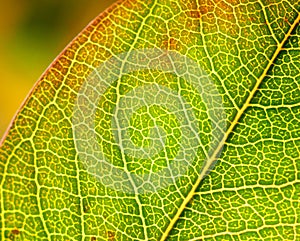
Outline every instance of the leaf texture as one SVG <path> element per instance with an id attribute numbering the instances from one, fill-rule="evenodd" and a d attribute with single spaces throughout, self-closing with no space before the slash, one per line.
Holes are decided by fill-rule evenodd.
<path id="1" fill-rule="evenodd" d="M 272 0 L 260 1 L 242 0 L 154 1 L 125 0 L 114 5 L 94 20 L 58 57 L 37 83 L 16 117 L 0 148 L 1 218 L 0 240 L 268 240 L 300 240 L 300 235 L 300 74 L 300 35 L 299 18 L 300 2 L 296 0 L 286 1 Z M 179 149 L 184 131 L 179 130 L 177 118 L 165 109 L 154 105 L 146 109 L 138 109 L 132 120 L 131 136 L 136 137 L 135 144 L 150 149 L 156 142 L 145 137 L 156 135 L 147 129 L 157 124 L 166 132 L 166 142 L 175 147 L 155 157 L 155 164 L 145 158 L 130 158 L 121 153 L 111 131 L 115 122 L 109 121 L 120 98 L 144 83 L 159 84 L 175 89 L 184 96 L 199 122 L 199 134 L 202 139 L 196 150 L 197 157 L 185 174 L 163 188 L 155 191 L 134 193 L 106 186 L 105 181 L 127 186 L 119 179 L 124 174 L 115 175 L 113 181 L 106 177 L 101 181 L 88 170 L 78 149 L 81 144 L 95 173 L 100 167 L 88 156 L 95 150 L 95 146 L 81 140 L 90 138 L 89 126 L 79 126 L 86 135 L 77 138 L 74 128 L 74 117 L 77 110 L 81 119 L 95 118 L 95 132 L 105 157 L 109 158 L 114 166 L 139 175 L 146 175 L 149 171 L 158 172 L 168 165 L 166 160 L 173 159 Z M 124 68 L 123 64 L 131 59 L 127 55 L 118 62 L 122 54 L 142 49 L 158 49 L 186 56 L 202 68 L 216 86 L 224 108 L 226 126 L 224 134 L 220 136 L 208 161 L 202 162 L 209 150 L 210 131 L 214 128 L 208 120 L 208 108 L 202 95 L 195 94 L 193 88 L 173 74 L 165 73 L 161 69 L 127 72 L 118 82 L 105 82 L 108 89 L 98 102 L 94 116 L 87 116 L 82 112 L 83 108 L 90 108 L 86 98 L 78 102 L 82 87 L 90 79 L 97 79 L 97 75 L 92 75 L 103 62 L 112 67 L 107 74 L 118 75 L 115 70 Z M 158 184 L 165 181 L 158 176 Z M 177 81 L 183 84 L 176 89 Z M 156 91 L 150 88 L 148 93 Z M 82 106 L 76 110 L 78 103 Z M 210 173 L 204 178 L 210 168 Z"/>

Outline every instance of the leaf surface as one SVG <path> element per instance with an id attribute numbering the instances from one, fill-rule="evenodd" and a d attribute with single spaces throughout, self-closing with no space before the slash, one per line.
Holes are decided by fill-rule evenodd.
<path id="1" fill-rule="evenodd" d="M 148 1 L 130 0 L 117 3 L 93 21 L 60 55 L 43 75 L 18 113 L 0 149 L 1 217 L 0 240 L 261 240 L 300 240 L 300 181 L 300 124 L 300 52 L 299 1 L 209 1 Z M 194 75 L 201 79 L 197 86 Z M 202 68 L 199 73 L 194 64 Z"/>

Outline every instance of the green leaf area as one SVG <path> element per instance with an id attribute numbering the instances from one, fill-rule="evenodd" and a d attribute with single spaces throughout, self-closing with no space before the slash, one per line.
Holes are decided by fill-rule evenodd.
<path id="1" fill-rule="evenodd" d="M 100 15 L 72 41 L 44 73 L 22 106 L 1 143 L 0 152 L 0 240 L 201 240 L 205 241 L 238 240 L 300 240 L 300 0 L 124 0 L 117 3 Z M 198 66 L 202 72 L 195 72 Z"/>

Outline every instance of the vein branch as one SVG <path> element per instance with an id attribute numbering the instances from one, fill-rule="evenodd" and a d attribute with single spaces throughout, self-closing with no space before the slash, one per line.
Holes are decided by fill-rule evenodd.
<path id="1" fill-rule="evenodd" d="M 300 21 L 300 13 L 298 16 L 285 36 L 282 41 L 278 43 L 277 48 L 273 55 L 268 64 L 261 75 L 258 79 L 254 87 L 250 93 L 241 109 L 237 113 L 237 114 L 226 132 L 223 138 L 220 142 L 218 146 L 210 158 L 206 163 L 196 182 L 193 186 L 186 198 L 183 201 L 180 207 L 174 217 L 169 224 L 166 230 L 161 237 L 160 241 L 166 240 L 170 232 L 171 231 L 187 205 L 195 194 L 197 188 L 203 179 L 205 175 L 209 169 L 212 162 L 216 160 L 218 154 L 221 150 L 224 144 L 227 140 L 230 134 L 234 129 L 238 123 L 241 117 L 250 104 L 250 103 L 259 87 L 265 77 L 270 69 L 275 60 L 283 48 L 284 45 Z"/>

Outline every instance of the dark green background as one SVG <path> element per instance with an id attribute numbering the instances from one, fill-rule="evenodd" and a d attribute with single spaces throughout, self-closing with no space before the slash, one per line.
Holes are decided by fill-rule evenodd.
<path id="1" fill-rule="evenodd" d="M 0 0 L 0 69 L 1 73 L 0 88 L 0 140 L 3 135 L 16 111 L 34 84 L 54 59 L 75 36 L 92 20 L 100 13 L 117 0 L 94 0 L 90 1 L 76 0 L 8 0 Z"/>

